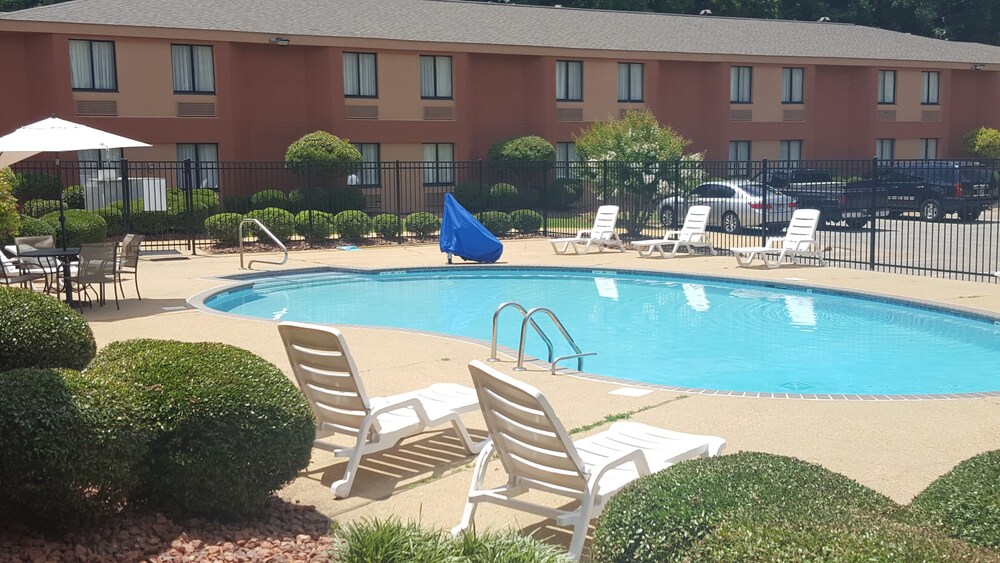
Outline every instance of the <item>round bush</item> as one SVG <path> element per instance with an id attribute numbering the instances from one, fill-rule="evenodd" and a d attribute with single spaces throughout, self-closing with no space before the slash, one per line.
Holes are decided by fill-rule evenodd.
<path id="1" fill-rule="evenodd" d="M 309 168 L 309 172 L 315 176 L 325 176 L 332 178 L 356 170 L 363 160 L 361 153 L 355 146 L 346 139 L 342 139 L 324 131 L 316 131 L 305 135 L 291 144 L 286 152 L 285 161 L 303 175 L 307 174 L 305 168 Z"/>
<path id="2" fill-rule="evenodd" d="M 191 194 L 190 207 L 185 192 L 178 189 L 170 189 L 167 195 L 167 228 L 178 231 L 187 231 L 190 225 L 196 231 L 201 230 L 206 219 L 219 210 L 219 197 L 213 190 L 203 189 L 192 190 Z"/>
<path id="3" fill-rule="evenodd" d="M 63 200 L 66 207 L 73 209 L 85 209 L 85 188 L 80 185 L 74 185 L 68 187 L 63 190 Z"/>
<path id="4" fill-rule="evenodd" d="M 541 193 L 536 187 L 527 187 L 519 190 L 518 205 L 524 208 L 530 208 L 538 206 L 538 205 L 541 200 Z"/>
<path id="5" fill-rule="evenodd" d="M 99 381 L 70 370 L 24 368 L 0 373 L 0 451 L 4 452 L 0 468 L 0 515 L 31 525 L 43 531 L 62 530 L 94 522 L 121 509 L 137 482 L 135 467 L 145 454 L 148 438 L 133 422 L 130 410 L 132 401 L 125 387 L 113 381 Z"/>
<path id="6" fill-rule="evenodd" d="M 372 228 L 377 235 L 385 239 L 390 239 L 398 237 L 401 231 L 401 221 L 395 214 L 384 213 L 375 216 L 372 220 Z"/>
<path id="7" fill-rule="evenodd" d="M 279 241 L 286 242 L 295 234 L 295 218 L 293 214 L 284 209 L 271 207 L 252 211 L 244 216 L 247 218 L 251 218 L 259 220 Z M 248 224 L 244 226 L 244 232 L 256 236 L 260 242 L 272 243 L 271 239 L 253 224 Z"/>
<path id="8" fill-rule="evenodd" d="M 238 231 L 239 225 L 244 216 L 238 213 L 220 213 L 208 217 L 204 222 L 204 226 L 207 236 L 216 240 L 219 244 L 232 245 L 237 245 L 239 241 Z"/>
<path id="9" fill-rule="evenodd" d="M 289 209 L 289 200 L 283 191 L 273 189 L 258 191 L 250 196 L 250 205 L 253 210 L 260 210 L 268 208 L 272 208 Z"/>
<path id="10" fill-rule="evenodd" d="M 490 190 L 478 183 L 472 182 L 464 182 L 456 185 L 453 195 L 458 202 L 467 210 L 473 213 L 484 210 L 489 199 Z"/>
<path id="11" fill-rule="evenodd" d="M 485 211 L 475 215 L 481 224 L 495 236 L 499 237 L 508 234 L 512 227 L 512 223 L 510 215 L 501 211 Z"/>
<path id="12" fill-rule="evenodd" d="M 543 217 L 537 212 L 527 209 L 514 210 L 510 215 L 511 223 L 512 227 L 522 234 L 535 233 L 539 231 L 543 222 Z"/>
<path id="13" fill-rule="evenodd" d="M 55 237 L 56 229 L 47 222 L 31 217 L 25 216 L 21 216 L 21 222 L 18 236 L 42 236 L 49 235 Z"/>
<path id="14" fill-rule="evenodd" d="M 124 223 L 123 206 L 121 202 L 114 202 L 95 211 L 99 215 L 104 219 L 107 225 L 108 236 L 119 236 L 124 234 Z"/>
<path id="15" fill-rule="evenodd" d="M 420 238 L 425 238 L 438 231 L 441 225 L 441 219 L 432 213 L 424 212 L 415 212 L 406 217 L 405 222 L 405 229 Z"/>
<path id="16" fill-rule="evenodd" d="M 564 178 L 555 181 L 549 185 L 544 194 L 544 200 L 549 207 L 562 209 L 567 207 L 580 200 L 583 194 L 583 184 L 581 180 L 577 179 Z"/>
<path id="17" fill-rule="evenodd" d="M 306 210 L 298 213 L 295 217 L 295 228 L 296 232 L 310 242 L 326 240 L 334 230 L 334 217 L 332 214 L 316 210 Z"/>
<path id="18" fill-rule="evenodd" d="M 338 187 L 331 190 L 331 211 L 335 214 L 347 210 L 364 210 L 367 205 L 367 200 L 363 193 L 360 189 L 352 187 Z"/>
<path id="19" fill-rule="evenodd" d="M 334 218 L 334 229 L 341 238 L 348 239 L 358 239 L 367 235 L 372 231 L 372 222 L 370 217 L 364 211 L 356 210 L 347 210 L 339 212 Z"/>
<path id="20" fill-rule="evenodd" d="M 994 450 L 967 459 L 938 479 L 911 501 L 909 509 L 916 515 L 943 530 L 949 535 L 976 544 L 1000 550 L 1000 450 Z"/>
<path id="21" fill-rule="evenodd" d="M 51 212 L 57 212 L 60 208 L 60 204 L 59 200 L 32 199 L 27 201 L 22 204 L 22 213 L 33 218 L 39 218 Z"/>
<path id="22" fill-rule="evenodd" d="M 69 209 L 64 212 L 65 218 L 66 242 L 68 246 L 77 247 L 84 243 L 90 243 L 105 242 L 108 237 L 107 223 L 101 215 L 90 211 Z M 60 214 L 56 211 L 45 215 L 40 218 L 54 227 L 57 232 L 56 240 L 58 244 L 60 238 L 58 233 L 60 226 L 59 218 Z"/>
<path id="23" fill-rule="evenodd" d="M 227 213 L 240 213 L 242 214 L 251 211 L 250 195 L 226 195 L 221 202 L 222 210 Z"/>
<path id="24" fill-rule="evenodd" d="M 168 230 L 169 218 L 167 211 L 149 211 L 145 210 L 143 200 L 135 200 L 130 203 L 129 209 L 130 211 L 130 231 L 145 235 L 162 234 Z"/>
<path id="25" fill-rule="evenodd" d="M 497 183 L 492 186 L 489 193 L 491 207 L 498 210 L 505 211 L 512 209 L 516 206 L 519 197 L 517 188 L 513 185 L 508 183 Z"/>
<path id="26" fill-rule="evenodd" d="M 62 186 L 58 178 L 54 175 L 43 173 L 17 173 L 14 185 L 14 194 L 18 200 L 22 202 L 33 199 L 58 199 Z"/>
<path id="27" fill-rule="evenodd" d="M 328 211 L 332 208 L 331 195 L 330 191 L 315 187 L 306 187 L 293 190 L 288 195 L 288 199 L 291 211 L 298 212 L 308 210 L 313 210 Z"/>
<path id="28" fill-rule="evenodd" d="M 20 288 L 0 287 L 0 345 L 0 371 L 22 368 L 57 368 L 82 369 L 91 361 L 96 351 L 96 344 L 91 329 L 84 319 L 59 299 Z"/>
<path id="29" fill-rule="evenodd" d="M 219 343 L 188 343 L 153 340 L 117 341 L 102 349 L 87 371 L 87 376 L 106 381 L 120 381 L 133 391 L 136 422 L 152 434 L 152 446 L 137 471 L 139 480 L 135 495 L 157 509 L 176 514 L 239 518 L 254 514 L 278 490 L 309 464 L 316 423 L 305 397 L 277 367 L 243 349 Z"/>
<path id="30" fill-rule="evenodd" d="M 541 137 L 532 135 L 503 140 L 493 144 L 488 151 L 488 157 L 489 161 L 510 162 L 538 162 L 542 161 L 549 162 L 555 160 L 556 152 L 552 144 Z"/>

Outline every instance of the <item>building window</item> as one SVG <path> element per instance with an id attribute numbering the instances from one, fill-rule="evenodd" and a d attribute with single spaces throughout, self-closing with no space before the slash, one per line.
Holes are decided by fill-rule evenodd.
<path id="1" fill-rule="evenodd" d="M 78 162 L 80 178 L 80 184 L 85 186 L 92 182 L 102 178 L 101 170 L 109 170 L 113 171 L 113 176 L 118 178 L 119 174 L 120 162 L 123 158 L 122 148 L 114 148 L 112 149 L 91 149 L 78 151 Z"/>
<path id="2" fill-rule="evenodd" d="M 372 53 L 364 53 L 344 52 L 343 57 L 344 87 L 345 97 L 365 97 L 372 98 L 377 97 L 376 55 Z"/>
<path id="3" fill-rule="evenodd" d="M 218 189 L 218 145 L 205 143 L 197 144 L 179 144 L 177 146 L 177 159 L 183 172 L 183 162 L 189 158 L 192 162 L 192 188 L 203 188 Z"/>
<path id="4" fill-rule="evenodd" d="M 380 186 L 380 145 L 376 143 L 355 143 L 354 146 L 358 149 L 362 156 L 362 164 L 359 174 L 355 175 L 355 180 L 352 184 L 349 177 L 348 185 L 375 186 Z"/>
<path id="5" fill-rule="evenodd" d="M 878 104 L 896 104 L 896 71 L 888 70 L 878 70 Z"/>
<path id="6" fill-rule="evenodd" d="M 568 178 L 572 177 L 573 163 L 578 162 L 575 143 L 573 142 L 556 142 L 556 163 L 555 174 L 556 178 Z"/>
<path id="7" fill-rule="evenodd" d="M 802 140 L 782 140 L 780 143 L 780 160 L 790 166 L 794 165 L 793 163 L 801 160 L 802 156 Z"/>
<path id="8" fill-rule="evenodd" d="M 923 159 L 929 159 L 933 160 L 938 158 L 938 138 L 924 138 L 920 140 L 921 149 L 920 158 Z"/>
<path id="9" fill-rule="evenodd" d="M 782 68 L 782 103 L 803 103 L 803 92 L 804 68 Z"/>
<path id="10" fill-rule="evenodd" d="M 425 99 L 452 99 L 452 58 L 448 56 L 420 56 L 420 75 L 421 97 Z"/>
<path id="11" fill-rule="evenodd" d="M 115 53 L 115 42 L 105 41 L 69 40 L 69 47 L 72 90 L 115 91 L 117 87 Z"/>
<path id="12" fill-rule="evenodd" d="M 214 73 L 213 50 L 211 46 L 193 45 L 171 45 L 173 88 L 175 93 L 215 93 Z"/>
<path id="13" fill-rule="evenodd" d="M 454 145 L 449 143 L 439 143 L 435 144 L 423 144 L 424 168 L 424 185 L 441 185 L 453 183 L 453 175 Z"/>
<path id="14" fill-rule="evenodd" d="M 935 71 L 927 71 L 922 72 L 921 103 L 925 105 L 939 105 L 939 87 L 940 73 Z"/>
<path id="15" fill-rule="evenodd" d="M 618 102 L 643 102 L 643 91 L 644 69 L 642 63 L 618 63 Z"/>
<path id="16" fill-rule="evenodd" d="M 559 101 L 582 101 L 582 75 L 583 65 L 582 61 L 556 61 L 556 99 Z"/>
<path id="17" fill-rule="evenodd" d="M 731 103 L 751 103 L 752 99 L 751 93 L 752 89 L 752 67 L 746 66 L 733 66 L 731 69 L 731 80 L 730 99 Z"/>
<path id="18" fill-rule="evenodd" d="M 876 146 L 876 153 L 875 155 L 876 159 L 884 161 L 890 161 L 894 159 L 895 143 L 895 139 L 877 139 Z"/>
<path id="19" fill-rule="evenodd" d="M 729 147 L 730 175 L 738 177 L 748 177 L 750 171 L 751 141 L 730 141 Z"/>

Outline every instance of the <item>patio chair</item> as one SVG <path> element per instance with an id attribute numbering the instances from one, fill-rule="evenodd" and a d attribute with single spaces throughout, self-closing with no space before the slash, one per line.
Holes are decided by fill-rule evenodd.
<path id="1" fill-rule="evenodd" d="M 598 208 L 593 226 L 589 229 L 579 230 L 575 237 L 548 239 L 554 250 L 557 254 L 566 254 L 571 246 L 576 254 L 586 254 L 592 246 L 598 248 L 599 252 L 603 252 L 605 248 L 615 248 L 624 253 L 624 247 L 622 242 L 615 231 L 615 226 L 619 209 L 616 205 L 603 205 Z"/>
<path id="2" fill-rule="evenodd" d="M 661 470 L 683 460 L 718 455 L 726 444 L 722 438 L 675 432 L 636 422 L 622 421 L 612 424 L 608 430 L 573 442 L 545 397 L 533 387 L 497 371 L 478 361 L 468 364 L 491 439 L 478 456 L 462 520 L 451 532 L 456 536 L 464 533 L 472 523 L 478 505 L 484 502 L 493 503 L 555 519 L 557 525 L 568 525 L 574 528 L 568 554 L 575 560 L 580 558 L 590 520 L 601 514 L 607 500 L 623 486 L 640 476 Z M 515 498 L 529 490 L 543 491 L 578 501 L 570 511 Z M 496 454 L 507 474 L 506 484 L 495 488 L 483 488 L 489 465 Z"/>
<path id="3" fill-rule="evenodd" d="M 474 411 L 478 408 L 475 391 L 468 387 L 450 383 L 436 383 L 424 389 L 385 397 L 368 397 L 356 366 L 341 331 L 331 327 L 286 321 L 279 324 L 278 329 L 298 385 L 310 403 L 317 420 L 317 436 L 314 447 L 332 451 L 336 456 L 349 458 L 344 477 L 332 484 L 331 491 L 338 499 L 349 496 L 361 459 L 365 455 L 394 447 L 400 440 L 421 433 L 427 428 L 451 423 L 469 454 L 479 453 L 486 442 L 474 443 L 459 415 Z M 344 445 L 328 442 L 328 438 L 337 434 L 343 435 L 350 442 Z"/>
<path id="4" fill-rule="evenodd" d="M 662 239 L 655 239 L 635 241 L 632 244 L 638 251 L 640 257 L 651 257 L 657 251 L 663 259 L 668 257 L 667 248 L 670 248 L 669 257 L 674 257 L 681 248 L 685 248 L 690 254 L 694 248 L 706 248 L 713 255 L 717 254 L 716 250 L 707 237 L 706 230 L 710 214 L 711 207 L 706 205 L 694 205 L 689 208 L 682 226 L 681 230 L 670 230 L 666 232 Z"/>
<path id="5" fill-rule="evenodd" d="M 78 296 L 77 300 L 82 309 L 83 298 L 85 294 L 89 302 L 89 292 L 95 284 L 100 286 L 98 293 L 98 303 L 103 306 L 106 301 L 105 284 L 111 283 L 115 293 L 116 309 L 120 309 L 118 298 L 118 287 L 116 283 L 116 261 L 118 250 L 118 242 L 106 242 L 104 243 L 86 243 L 80 245 L 79 262 L 75 269 L 75 275 L 73 279 Z"/>
<path id="6" fill-rule="evenodd" d="M 825 259 L 816 239 L 816 233 L 819 223 L 820 211 L 813 209 L 798 209 L 793 214 L 789 224 L 783 237 L 769 237 L 764 246 L 756 247 L 740 247 L 731 249 L 739 266 L 745 267 L 751 265 L 755 258 L 760 258 L 768 268 L 778 268 L 789 260 L 799 265 L 803 257 L 818 258 L 820 265 L 825 266 Z"/>
<path id="7" fill-rule="evenodd" d="M 32 287 L 32 282 L 40 279 L 45 281 L 46 277 L 43 273 L 37 272 L 32 272 L 28 269 L 23 267 L 16 261 L 10 258 L 4 253 L 0 251 L 0 283 L 9 286 L 17 284 L 27 289 Z"/>
<path id="8" fill-rule="evenodd" d="M 124 297 L 123 275 L 132 275 L 135 284 L 138 298 L 141 300 L 138 283 L 137 270 L 140 248 L 144 236 L 137 234 L 127 234 L 122 241 L 120 254 L 118 258 L 118 263 L 115 273 L 118 285 L 121 290 Z"/>

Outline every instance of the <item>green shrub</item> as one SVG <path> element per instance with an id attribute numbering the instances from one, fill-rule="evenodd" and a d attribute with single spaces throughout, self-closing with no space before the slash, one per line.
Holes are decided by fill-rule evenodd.
<path id="1" fill-rule="evenodd" d="M 552 144 L 538 136 L 524 136 L 496 142 L 488 149 L 488 160 L 496 162 L 550 162 L 555 160 L 556 152 Z"/>
<path id="2" fill-rule="evenodd" d="M 385 239 L 392 239 L 398 237 L 401 231 L 401 223 L 399 219 L 395 214 L 384 213 L 375 216 L 372 220 L 372 228 L 377 235 Z"/>
<path id="3" fill-rule="evenodd" d="M 108 236 L 107 222 L 98 214 L 90 211 L 69 209 L 65 211 L 66 244 L 73 247 L 77 247 L 84 243 L 106 242 Z M 60 240 L 59 228 L 60 230 L 59 211 L 45 214 L 40 218 L 54 227 L 57 232 L 56 241 Z"/>
<path id="4" fill-rule="evenodd" d="M 356 210 L 344 210 L 334 216 L 334 229 L 341 238 L 348 239 L 358 239 L 370 233 L 372 229 L 372 222 L 370 217 L 364 211 Z"/>
<path id="5" fill-rule="evenodd" d="M 221 213 L 209 216 L 204 222 L 205 231 L 208 237 L 216 240 L 219 244 L 232 245 L 237 245 L 239 241 L 238 231 L 239 225 L 244 216 L 238 213 Z"/>
<path id="6" fill-rule="evenodd" d="M 519 205 L 524 208 L 532 208 L 537 206 L 541 200 L 541 192 L 536 187 L 527 187 L 519 190 L 518 206 Z"/>
<path id="7" fill-rule="evenodd" d="M 985 158 L 1000 158 L 1000 130 L 986 127 L 982 127 L 968 133 L 963 138 L 963 148 L 966 154 L 972 157 Z"/>
<path id="8" fill-rule="evenodd" d="M 53 175 L 45 173 L 17 173 L 14 185 L 14 194 L 18 200 L 22 202 L 33 199 L 58 199 L 62 187 L 61 183 L 57 177 Z"/>
<path id="9" fill-rule="evenodd" d="M 503 211 L 507 211 L 514 208 L 518 201 L 519 197 L 517 188 L 513 185 L 508 183 L 498 183 L 491 186 L 489 194 L 491 208 Z"/>
<path id="10" fill-rule="evenodd" d="M 297 173 L 323 185 L 332 185 L 337 179 L 357 170 L 363 161 L 361 153 L 349 140 L 339 138 L 325 131 L 317 131 L 305 135 L 291 144 L 286 151 L 285 162 Z M 333 212 L 340 211 L 334 207 Z"/>
<path id="11" fill-rule="evenodd" d="M 0 168 L 0 240 L 8 240 L 19 233 L 20 219 L 17 208 L 17 200 L 13 193 L 14 185 L 16 181 L 16 177 L 9 167 Z"/>
<path id="12" fill-rule="evenodd" d="M 298 212 L 306 210 L 317 210 L 329 212 L 332 208 L 332 196 L 329 190 L 325 190 L 315 187 L 306 187 L 293 190 L 289 192 L 288 197 L 290 208 L 293 212 Z"/>
<path id="13" fill-rule="evenodd" d="M 131 201 L 129 206 L 130 216 L 130 226 L 128 231 L 146 235 L 161 234 L 168 230 L 169 218 L 167 211 L 147 211 L 144 207 L 144 201 L 140 199 Z"/>
<path id="14" fill-rule="evenodd" d="M 502 211 L 484 211 L 475 216 L 483 226 L 493 234 L 498 237 L 506 235 L 512 229 L 512 223 L 510 215 Z"/>
<path id="15" fill-rule="evenodd" d="M 0 371 L 22 368 L 57 368 L 82 369 L 91 361 L 96 351 L 96 344 L 90 327 L 82 317 L 58 299 L 20 288 L 0 287 L 0 345 Z"/>
<path id="16" fill-rule="evenodd" d="M 306 210 L 298 213 L 295 217 L 295 228 L 296 232 L 310 242 L 327 240 L 334 230 L 334 215 L 322 211 L 312 210 Z"/>
<path id="17" fill-rule="evenodd" d="M 286 242 L 295 234 L 295 218 L 292 213 L 284 209 L 272 207 L 268 208 L 255 210 L 245 215 L 245 218 L 251 218 L 259 220 L 279 241 Z M 244 232 L 257 237 L 259 241 L 268 243 L 272 242 L 271 239 L 253 224 L 248 224 L 244 226 Z"/>
<path id="18" fill-rule="evenodd" d="M 742 453 L 681 463 L 662 472 L 632 482 L 610 500 L 597 525 L 592 548 L 594 562 L 697 561 L 779 561 L 786 560 L 867 561 L 966 560 L 977 555 L 975 547 L 949 538 L 926 527 L 922 528 L 903 523 L 903 509 L 886 497 L 843 476 L 793 458 L 753 452 Z"/>
<path id="19" fill-rule="evenodd" d="M 551 208 L 563 209 L 568 207 L 580 200 L 583 194 L 583 183 L 580 179 L 563 178 L 554 181 L 549 185 L 545 191 L 543 201 Z"/>
<path id="20" fill-rule="evenodd" d="M 68 187 L 63 190 L 63 202 L 67 208 L 76 209 L 85 209 L 85 188 L 80 185 L 74 185 Z"/>
<path id="21" fill-rule="evenodd" d="M 57 212 L 60 208 L 60 204 L 59 200 L 32 199 L 24 202 L 22 205 L 22 213 L 33 218 L 39 218 L 51 212 Z"/>
<path id="22" fill-rule="evenodd" d="M 19 236 L 43 236 L 47 235 L 55 237 L 56 231 L 55 227 L 48 223 L 39 219 L 26 216 L 22 216 L 19 232 Z"/>
<path id="23" fill-rule="evenodd" d="M 364 210 L 367 205 L 367 200 L 363 193 L 359 188 L 351 187 L 339 187 L 331 189 L 331 212 L 335 214 L 348 210 Z"/>
<path id="24" fill-rule="evenodd" d="M 289 209 L 289 203 L 288 199 L 284 192 L 274 189 L 269 189 L 256 192 L 250 196 L 250 205 L 253 210 L 259 210 L 269 208 Z"/>
<path id="25" fill-rule="evenodd" d="M 481 184 L 474 182 L 464 182 L 456 185 L 453 194 L 455 198 L 464 208 L 472 213 L 475 213 L 486 209 L 490 194 L 490 190 Z"/>
<path id="26" fill-rule="evenodd" d="M 237 195 L 226 195 L 221 202 L 223 212 L 230 213 L 239 213 L 243 214 L 252 210 L 249 195 Z"/>
<path id="27" fill-rule="evenodd" d="M 405 229 L 420 238 L 425 238 L 438 231 L 441 225 L 441 219 L 432 213 L 424 212 L 415 212 L 406 217 L 405 222 Z"/>
<path id="28" fill-rule="evenodd" d="M 1000 550 L 1000 450 L 994 450 L 967 459 L 938 479 L 912 501 L 909 508 L 916 515 L 943 530 L 949 535 L 976 544 Z"/>
<path id="29" fill-rule="evenodd" d="M 47 532 L 71 528 L 96 521 L 119 510 L 137 483 L 135 467 L 145 453 L 148 437 L 132 424 L 130 397 L 125 386 L 113 381 L 98 381 L 74 371 L 32 368 L 0 372 L 0 451 L 4 452 L 0 467 L 0 515 L 22 522 Z"/>
<path id="30" fill-rule="evenodd" d="M 522 234 L 535 233 L 539 231 L 543 222 L 543 217 L 537 212 L 527 209 L 514 210 L 510 215 L 511 223 L 512 227 Z"/>
<path id="31" fill-rule="evenodd" d="M 195 189 L 191 191 L 190 206 L 184 191 L 177 189 L 169 189 L 167 196 L 167 228 L 178 231 L 188 231 L 189 224 L 195 231 L 201 230 L 206 219 L 213 214 L 219 212 L 219 197 L 213 190 L 205 189 Z"/>
<path id="32" fill-rule="evenodd" d="M 123 235 L 125 230 L 124 223 L 123 206 L 121 202 L 114 202 L 95 211 L 99 215 L 104 219 L 107 225 L 108 236 L 115 237 Z"/>
<path id="33" fill-rule="evenodd" d="M 102 349 L 85 374 L 101 381 L 119 381 L 134 393 L 135 421 L 152 434 L 151 448 L 138 469 L 137 497 L 159 510 L 184 515 L 203 515 L 230 518 L 246 517 L 259 510 L 268 498 L 309 464 L 316 423 L 305 397 L 278 368 L 246 350 L 219 343 L 185 343 L 173 341 L 134 340 L 115 342 Z"/>

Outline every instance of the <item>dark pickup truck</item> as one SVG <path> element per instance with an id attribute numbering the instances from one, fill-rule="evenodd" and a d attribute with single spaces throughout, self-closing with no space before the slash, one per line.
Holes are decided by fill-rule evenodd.
<path id="1" fill-rule="evenodd" d="M 770 169 L 757 175 L 754 179 L 796 199 L 798 209 L 818 209 L 821 213 L 821 221 L 828 223 L 843 221 L 851 228 L 860 228 L 867 224 L 872 214 L 871 209 L 874 203 L 874 216 L 883 217 L 888 214 L 886 189 L 878 186 L 865 185 L 861 186 L 849 185 L 843 181 L 837 180 L 832 172 L 819 169 Z"/>
<path id="2" fill-rule="evenodd" d="M 873 184 L 887 193 L 890 212 L 894 215 L 917 210 L 923 220 L 931 222 L 940 221 L 946 214 L 955 213 L 961 221 L 974 222 L 984 211 L 998 203 L 998 189 L 996 171 L 976 162 L 927 160 L 923 161 L 901 161 L 877 167 L 873 178 L 851 183 L 850 187 L 862 190 L 870 190 Z"/>

